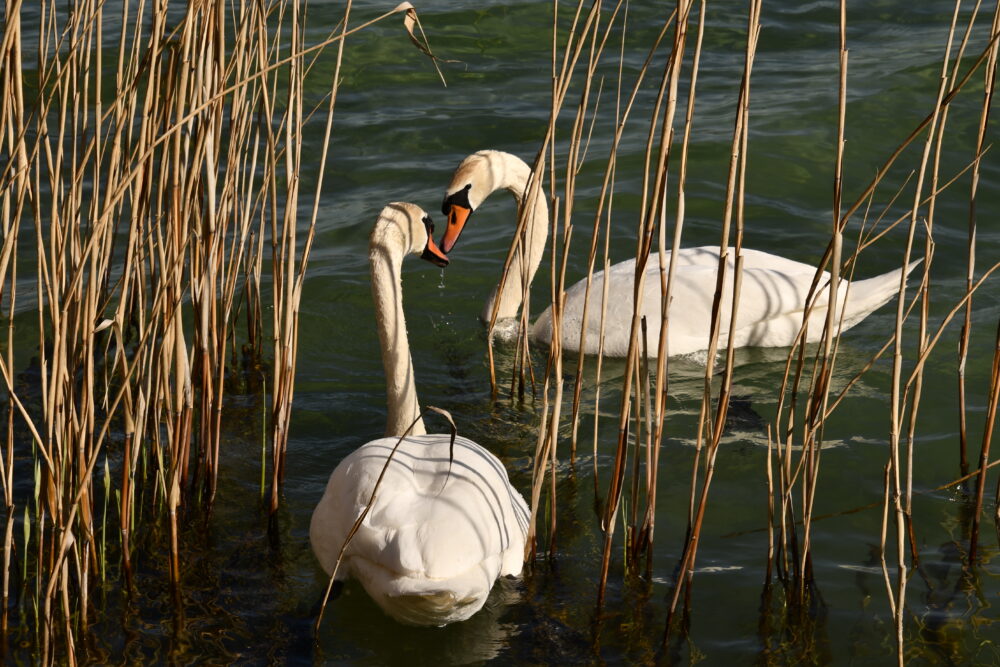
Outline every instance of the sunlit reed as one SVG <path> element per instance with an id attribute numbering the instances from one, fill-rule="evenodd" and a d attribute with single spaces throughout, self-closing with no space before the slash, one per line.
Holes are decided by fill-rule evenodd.
<path id="1" fill-rule="evenodd" d="M 546 507 L 552 549 L 557 520 L 554 473 L 560 421 L 568 421 L 570 463 L 576 461 L 584 378 L 590 365 L 596 370 L 593 426 L 594 492 L 602 511 L 603 557 L 598 582 L 598 609 L 604 604 L 612 559 L 623 553 L 627 574 L 642 576 L 637 560 L 644 552 L 651 556 L 658 480 L 662 442 L 671 426 L 665 400 L 669 383 L 668 310 L 674 266 L 665 253 L 682 248 L 685 216 L 685 176 L 692 122 L 697 115 L 695 94 L 705 23 L 705 4 L 681 1 L 665 23 L 635 81 L 623 81 L 622 54 L 617 57 L 617 83 L 602 79 L 599 89 L 618 88 L 608 156 L 597 156 L 588 146 L 595 136 L 594 121 L 610 105 L 587 107 L 606 38 L 588 32 L 597 3 L 586 11 L 581 3 L 568 21 L 554 4 L 553 37 L 553 107 L 505 267 L 524 244 L 525 220 L 537 191 L 550 193 L 551 215 L 548 299 L 552 309 L 552 333 L 541 391 L 541 426 L 536 443 L 532 500 L 533 520 Z M 968 474 L 964 376 L 972 298 L 1000 264 L 975 275 L 975 206 L 980 160 L 988 147 L 984 139 L 1000 34 L 995 17 L 988 45 L 974 58 L 963 57 L 979 16 L 972 12 L 956 49 L 959 2 L 944 47 L 936 103 L 882 163 L 872 179 L 852 200 L 844 190 L 849 45 L 846 4 L 839 7 L 837 138 L 831 160 L 833 171 L 831 232 L 818 264 L 796 344 L 789 349 L 773 423 L 769 426 L 766 470 L 768 541 L 766 591 L 776 578 L 788 603 L 807 610 L 820 582 L 814 580 L 811 538 L 827 421 L 861 377 L 892 349 L 891 402 L 886 406 L 888 455 L 885 469 L 874 473 L 885 479 L 881 556 L 889 607 L 894 617 L 897 660 L 905 660 L 906 582 L 919 557 L 912 506 L 914 449 L 925 364 L 948 324 L 964 308 L 966 321 L 959 351 L 961 468 L 964 479 L 978 478 L 977 527 L 988 461 L 989 436 L 984 439 L 978 474 Z M 620 224 L 635 224 L 636 266 L 631 342 L 625 363 L 614 458 L 605 487 L 599 482 L 598 451 L 612 444 L 599 442 L 602 354 L 592 361 L 577 355 L 573 391 L 566 397 L 568 418 L 561 417 L 563 370 L 560 323 L 568 255 L 577 209 L 573 202 L 581 161 L 600 162 L 604 173 L 587 252 L 586 288 L 588 296 L 595 266 L 608 270 L 614 184 L 622 177 L 615 158 L 634 102 L 660 41 L 669 32 L 667 59 L 649 121 L 640 218 Z M 724 316 L 735 320 L 739 299 L 747 158 L 753 147 L 748 133 L 752 68 L 760 25 L 760 3 L 750 3 L 745 34 L 744 70 L 735 112 L 725 206 L 719 234 L 721 250 L 697 431 L 689 436 L 697 443 L 691 474 L 688 528 L 670 595 L 665 642 L 677 628 L 674 619 L 680 603 L 687 604 L 710 499 L 714 467 L 724 432 L 734 373 L 732 339 L 720 338 Z M 905 223 L 903 266 L 920 256 L 923 265 L 910 279 L 900 278 L 894 333 L 843 386 L 833 386 L 844 313 L 833 306 L 826 310 L 818 345 L 806 347 L 806 322 L 820 297 L 834 304 L 842 282 L 856 277 L 863 252 Z M 974 175 L 970 202 L 967 292 L 934 327 L 930 320 L 935 211 L 938 195 L 970 169 Z M 954 174 L 941 174 L 948 108 L 978 71 L 987 82 L 977 141 L 967 167 Z M 662 319 L 660 340 L 648 340 L 640 313 L 646 262 L 652 252 L 659 252 Z M 923 136 L 924 142 L 916 168 L 873 221 L 869 215 L 876 193 L 905 150 Z M 514 373 L 524 374 L 529 308 L 526 289 Z M 577 76 L 580 99 L 575 115 L 562 119 L 567 77 Z M 889 224 L 883 221 L 890 207 L 906 195 L 913 200 L 908 212 Z M 607 26 L 620 19 L 623 38 L 629 31 L 626 10 L 614 5 L 605 9 Z M 588 66 L 573 70 L 582 43 L 590 39 L 592 56 Z M 683 83 L 687 107 L 683 124 L 674 122 L 678 93 Z M 989 434 L 995 417 L 995 369 L 985 430 Z M 731 284 L 733 308 L 724 315 L 720 307 L 724 285 Z M 696 47 L 686 44 L 693 12 L 699 12 Z M 726 283 L 727 257 L 734 258 L 732 282 Z M 916 339 L 915 358 L 907 358 L 909 337 Z M 615 537 L 618 519 L 625 518 L 624 536 Z M 496 396 L 492 343 L 489 362 Z M 668 187 L 677 197 L 668 208 Z M 525 386 L 512 377 L 510 387 Z M 673 136 L 683 126 L 683 140 Z"/>
<path id="2" fill-rule="evenodd" d="M 415 43 L 416 14 L 407 2 L 368 22 L 349 28 L 350 2 L 335 32 L 317 44 L 307 44 L 302 4 L 283 0 L 270 4 L 216 1 L 189 4 L 181 14 L 161 1 L 124 2 L 111 9 L 102 0 L 44 1 L 37 6 L 37 53 L 26 53 L 22 2 L 5 4 L 0 73 L 0 226 L 0 301 L 6 321 L 5 349 L 0 357 L 7 417 L 1 477 L 5 507 L 2 633 L 6 647 L 12 608 L 21 616 L 12 623 L 34 627 L 32 655 L 41 663 L 77 663 L 94 607 L 94 592 L 120 570 L 127 592 L 133 587 L 132 551 L 160 521 L 169 527 L 168 575 L 177 598 L 185 542 L 180 532 L 188 514 L 211 511 L 225 454 L 222 432 L 227 393 L 233 386 L 272 387 L 269 424 L 271 494 L 265 512 L 278 508 L 293 393 L 299 304 L 314 231 L 346 36 L 397 13 Z M 311 112 L 302 98 L 308 67 L 325 47 L 336 44 L 336 64 L 327 103 L 325 142 L 318 166 L 320 177 L 315 192 L 301 192 L 302 137 Z M 15 496 L 15 477 L 34 473 L 34 502 Z M 38 336 L 34 341 L 15 336 L 15 319 L 25 323 L 33 310 Z M 39 385 L 22 387 L 17 374 L 27 365 L 38 369 Z M 308 227 L 297 219 L 299 198 L 314 196 Z M 24 56 L 35 59 L 36 81 L 25 76 Z M 29 603 L 10 605 L 16 589 L 22 590 Z M 274 322 L 261 320 L 272 298 Z M 265 331 L 273 335 L 273 350 L 264 349 Z M 15 539 L 15 522 L 22 521 L 23 537 Z M 14 464 L 23 455 L 33 463 Z"/>

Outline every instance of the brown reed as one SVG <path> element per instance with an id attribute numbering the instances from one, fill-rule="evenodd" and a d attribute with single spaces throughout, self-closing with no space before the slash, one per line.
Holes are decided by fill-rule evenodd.
<path id="1" fill-rule="evenodd" d="M 29 591 L 36 609 L 33 655 L 40 664 L 77 663 L 90 622 L 95 588 L 103 585 L 118 556 L 128 591 L 133 585 L 132 551 L 139 536 L 159 520 L 169 524 L 169 577 L 178 598 L 185 515 L 213 506 L 223 454 L 221 430 L 227 386 L 263 365 L 263 332 L 273 331 L 271 513 L 277 508 L 293 391 L 299 301 L 313 237 L 327 142 L 305 243 L 299 242 L 296 214 L 303 166 L 302 138 L 309 115 L 303 98 L 308 56 L 337 43 L 336 66 L 328 102 L 325 140 L 329 140 L 345 38 L 374 23 L 400 13 L 413 42 L 416 13 L 407 2 L 374 19 L 349 28 L 350 2 L 336 31 L 318 44 L 307 45 L 300 3 L 281 0 L 271 4 L 214 0 L 189 4 L 179 17 L 158 0 L 121 3 L 112 11 L 103 0 L 41 1 L 39 22 L 29 36 L 37 41 L 36 83 L 24 76 L 25 8 L 20 0 L 6 4 L 0 49 L 0 222 L 4 233 L 0 259 L 0 301 L 8 328 L 1 362 L 8 421 L 0 476 L 7 519 L 4 532 L 2 642 L 6 647 L 14 589 Z M 14 373 L 26 350 L 38 359 L 40 400 L 25 401 Z M 15 458 L 26 453 L 34 460 L 34 505 L 14 494 Z M 275 318 L 270 327 L 263 322 L 264 242 L 270 243 Z M 15 321 L 35 320 L 37 341 L 15 340 Z M 18 294 L 20 258 L 35 286 Z M 24 540 L 18 545 L 13 524 L 24 516 Z M 12 555 L 21 549 L 22 573 L 12 572 Z M 115 498 L 118 524 L 108 520 L 108 503 Z M 141 522 L 143 496 L 155 511 Z M 241 362 L 235 351 L 245 341 L 248 354 Z M 118 18 L 117 35 L 105 31 Z"/>
<path id="2" fill-rule="evenodd" d="M 993 27 L 987 45 L 975 59 L 964 58 L 979 12 L 972 12 L 957 50 L 954 46 L 959 11 L 956 5 L 945 46 L 936 101 L 927 116 L 899 143 L 851 204 L 845 206 L 844 180 L 848 63 L 846 4 L 841 2 L 839 14 L 837 138 L 835 142 L 831 234 L 817 267 L 797 341 L 788 352 L 773 425 L 769 427 L 767 466 L 768 520 L 767 586 L 775 574 L 803 609 L 814 589 L 811 530 L 818 491 L 826 423 L 848 392 L 891 348 L 893 352 L 888 458 L 884 471 L 884 515 L 881 558 L 896 631 L 897 657 L 902 660 L 908 572 L 919 557 L 912 513 L 914 446 L 925 364 L 949 322 L 964 307 L 969 318 L 972 296 L 997 266 L 974 278 L 975 194 L 995 71 L 995 54 L 1000 34 Z M 685 215 L 685 176 L 705 18 L 705 2 L 700 3 L 697 45 L 686 57 L 688 26 L 694 3 L 680 0 L 654 43 L 626 101 L 622 104 L 622 54 L 618 62 L 618 102 L 588 249 L 585 304 L 596 264 L 609 270 L 610 215 L 618 172 L 617 153 L 635 99 L 652 58 L 667 30 L 674 29 L 647 135 L 640 218 L 636 228 L 636 267 L 631 341 L 625 363 L 614 458 L 604 494 L 598 480 L 598 430 L 603 354 L 593 361 L 597 376 L 594 401 L 593 474 L 604 539 L 597 602 L 604 605 L 619 513 L 624 516 L 625 572 L 638 574 L 637 561 L 643 551 L 651 556 L 662 439 L 667 429 L 666 398 L 669 381 L 668 310 L 674 270 L 666 252 L 680 249 Z M 543 502 L 542 489 L 548 485 L 550 549 L 556 529 L 555 465 L 562 401 L 562 307 L 578 168 L 594 133 L 596 106 L 585 135 L 587 101 L 604 41 L 591 31 L 600 2 L 587 11 L 578 3 L 568 29 L 558 40 L 559 6 L 553 4 L 553 101 L 548 129 L 540 148 L 505 267 L 523 244 L 526 218 L 538 193 L 557 191 L 557 163 L 565 165 L 562 197 L 551 196 L 549 302 L 554 316 L 542 392 L 542 420 L 535 451 L 532 500 L 532 527 Z M 734 259 L 732 319 L 736 316 L 741 282 L 744 184 L 747 168 L 750 79 L 760 23 L 760 3 L 750 3 L 746 32 L 745 68 L 738 99 L 720 240 L 721 253 L 690 485 L 689 520 L 677 577 L 669 596 L 666 642 L 680 601 L 689 600 L 699 541 L 703 534 L 714 468 L 724 430 L 734 373 L 732 340 L 720 339 L 722 293 L 729 255 Z M 815 352 L 807 351 L 805 322 L 821 295 L 833 304 L 844 280 L 852 280 L 862 252 L 907 221 L 905 262 L 909 261 L 918 232 L 924 236 L 922 270 L 914 293 L 907 299 L 906 281 L 901 279 L 894 334 L 841 389 L 833 387 L 843 315 L 829 307 Z M 969 170 L 973 171 L 967 292 L 933 331 L 930 323 L 934 217 L 938 195 Z M 971 163 L 944 182 L 940 172 L 949 106 L 977 72 L 984 72 L 987 83 L 979 134 Z M 876 192 L 906 149 L 923 135 L 924 143 L 918 166 L 885 206 L 886 212 L 911 187 L 909 212 L 885 225 L 885 211 L 870 224 L 869 213 Z M 646 263 L 653 248 L 660 256 L 661 340 L 648 341 L 640 314 Z M 581 99 L 560 157 L 554 132 L 570 78 L 580 76 Z M 573 392 L 569 395 L 570 462 L 575 461 L 586 360 L 581 353 L 576 359 Z M 689 59 L 691 69 L 682 143 L 674 137 L 674 119 L 683 65 Z M 525 371 L 529 304 L 525 289 L 515 373 Z M 667 180 L 677 172 L 672 244 L 668 248 Z M 962 441 L 965 433 L 964 361 L 968 347 L 968 325 L 961 335 L 960 365 Z M 906 323 L 916 313 L 917 355 L 904 364 Z M 895 581 L 890 577 L 886 546 L 890 515 L 895 523 Z M 576 73 L 573 67 L 587 38 L 593 44 L 590 64 Z M 849 225 L 861 217 L 853 250 L 846 248 Z M 719 378 L 714 377 L 716 353 L 724 357 Z M 496 385 L 492 345 L 489 353 L 494 394 Z M 991 464 L 982 453 L 980 481 Z M 607 24 L 613 23 L 620 6 L 615 4 Z M 602 306 L 607 307 L 607 281 Z"/>

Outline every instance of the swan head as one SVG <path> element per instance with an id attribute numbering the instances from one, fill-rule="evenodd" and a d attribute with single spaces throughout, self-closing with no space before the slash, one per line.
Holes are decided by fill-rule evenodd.
<path id="1" fill-rule="evenodd" d="M 445 268 L 450 261 L 433 240 L 434 223 L 426 212 L 416 205 L 404 202 L 394 202 L 384 207 L 371 235 L 370 244 L 373 249 L 391 243 L 402 246 L 409 253 L 420 254 L 421 258 Z"/>
<path id="2" fill-rule="evenodd" d="M 483 150 L 468 156 L 458 166 L 447 189 L 442 205 L 442 213 L 447 216 L 447 225 L 439 245 L 444 253 L 449 253 L 456 243 L 470 216 L 490 194 L 501 188 L 507 188 L 520 200 L 530 169 L 519 157 L 501 151 Z"/>

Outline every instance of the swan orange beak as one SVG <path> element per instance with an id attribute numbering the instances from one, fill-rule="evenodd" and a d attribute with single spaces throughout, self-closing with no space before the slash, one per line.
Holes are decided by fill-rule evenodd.
<path id="1" fill-rule="evenodd" d="M 472 212 L 471 208 L 454 203 L 449 206 L 447 213 L 448 218 L 446 228 L 441 240 L 441 248 L 445 253 L 449 253 L 455 245 L 468 219 Z"/>
<path id="2" fill-rule="evenodd" d="M 432 236 L 428 235 L 428 239 L 427 244 L 421 256 L 421 258 L 430 262 L 440 267 L 445 267 L 449 264 L 449 260 L 445 254 L 440 249 L 434 241 Z"/>
<path id="3" fill-rule="evenodd" d="M 422 221 L 424 223 L 427 234 L 427 242 L 421 256 L 421 258 L 430 262 L 440 267 L 446 267 L 449 263 L 447 256 L 443 253 L 435 243 L 433 237 L 434 226 L 432 221 L 429 216 L 425 216 Z"/>

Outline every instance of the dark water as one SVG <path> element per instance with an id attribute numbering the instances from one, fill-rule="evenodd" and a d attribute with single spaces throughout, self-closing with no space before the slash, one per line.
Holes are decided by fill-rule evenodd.
<path id="1" fill-rule="evenodd" d="M 576 465 L 559 468 L 559 548 L 524 579 L 498 583 L 486 608 L 468 622 L 440 629 L 407 629 L 389 620 L 354 584 L 329 608 L 317 643 L 310 629 L 326 581 L 308 546 L 308 520 L 329 473 L 345 454 L 384 431 L 384 388 L 367 275 L 367 238 L 376 214 L 389 200 L 413 201 L 435 215 L 452 170 L 465 155 L 485 147 L 506 150 L 531 160 L 543 135 L 550 107 L 550 2 L 436 2 L 418 6 L 425 31 L 444 63 L 447 89 L 395 19 L 349 39 L 324 198 L 301 314 L 298 378 L 283 506 L 271 532 L 259 505 L 261 399 L 232 396 L 217 506 L 207 526 L 195 519 L 186 531 L 182 618 L 176 617 L 168 586 L 166 556 L 149 547 L 139 555 L 140 597 L 124 604 L 113 590 L 94 629 L 96 660 L 105 661 L 251 662 L 403 664 L 648 662 L 662 638 L 667 595 L 683 544 L 702 368 L 692 360 L 676 364 L 663 451 L 653 578 L 648 586 L 625 575 L 618 547 L 604 613 L 594 614 L 601 534 L 595 511 L 589 443 Z M 812 535 L 817 594 L 811 609 L 786 608 L 779 588 L 764 598 L 767 539 L 766 440 L 762 425 L 773 418 L 784 359 L 783 351 L 743 350 L 737 356 L 738 411 L 719 455 L 691 599 L 689 634 L 670 654 L 682 662 L 725 665 L 755 662 L 885 664 L 894 659 L 894 628 L 878 558 L 882 512 L 871 509 L 817 521 Z M 764 5 L 762 36 L 752 81 L 745 245 L 811 263 L 821 257 L 830 229 L 837 104 L 837 4 L 775 2 Z M 1000 660 L 1000 566 L 997 529 L 985 518 L 979 561 L 968 566 L 969 496 L 961 489 L 931 491 L 958 476 L 955 352 L 959 326 L 951 324 L 928 365 L 914 451 L 915 529 L 921 560 L 907 591 L 906 639 L 912 664 L 997 664 Z M 446 271 L 412 260 L 403 271 L 407 314 L 420 400 L 452 411 L 461 431 L 501 456 L 518 488 L 527 491 L 540 405 L 491 404 L 479 305 L 499 274 L 512 226 L 513 202 L 500 192 L 477 215 Z M 852 7 L 848 17 L 849 63 L 845 200 L 853 202 L 888 155 L 933 108 L 951 10 L 951 3 L 883 1 Z M 709 3 L 691 152 L 685 245 L 718 243 L 735 105 L 742 68 L 746 8 L 742 2 Z M 815 515 L 833 514 L 881 501 L 887 448 L 891 361 L 883 360 L 853 389 L 826 429 Z M 932 331 L 963 294 L 969 181 L 965 175 L 939 199 L 934 228 Z M 647 122 L 658 83 L 651 74 L 636 108 L 619 157 L 611 260 L 627 259 L 633 251 Z M 977 295 L 967 376 L 972 455 L 981 441 L 1000 292 L 995 278 Z M 615 66 L 608 63 L 600 114 L 576 196 L 578 235 L 567 278 L 579 279 L 613 122 Z M 972 159 L 983 85 L 978 73 L 952 108 L 941 177 L 948 178 Z M 979 205 L 979 267 L 1000 260 L 1000 164 L 992 150 L 983 161 Z M 894 325 L 894 307 L 886 306 L 844 336 L 838 374 L 843 383 L 881 346 Z M 660 3 L 633 3 L 624 47 L 626 92 L 667 12 Z M 889 205 L 888 221 L 906 213 L 912 190 L 890 205 L 895 190 L 919 164 L 921 141 L 904 153 L 873 201 L 872 218 Z M 900 265 L 906 235 L 901 226 L 863 256 L 860 272 L 866 277 Z M 312 40 L 325 36 L 341 16 L 341 3 L 312 2 L 308 13 Z M 606 477 L 615 447 L 615 418 L 601 421 L 597 464 Z M 331 52 L 319 66 L 311 93 L 318 104 L 333 68 Z M 355 2 L 354 21 L 378 14 L 392 3 Z M 618 381 L 609 382 L 601 412 L 616 413 Z M 986 29 L 977 29 L 968 48 L 969 62 L 984 48 Z M 318 154 L 323 121 L 316 120 L 307 154 Z M 909 329 L 907 372 L 911 369 L 916 328 Z M 535 304 L 543 302 L 548 278 L 541 278 Z M 592 407 L 582 432 L 592 438 Z M 987 144 L 997 136 L 996 121 L 990 121 Z M 663 52 L 651 71 L 663 70 Z"/>

